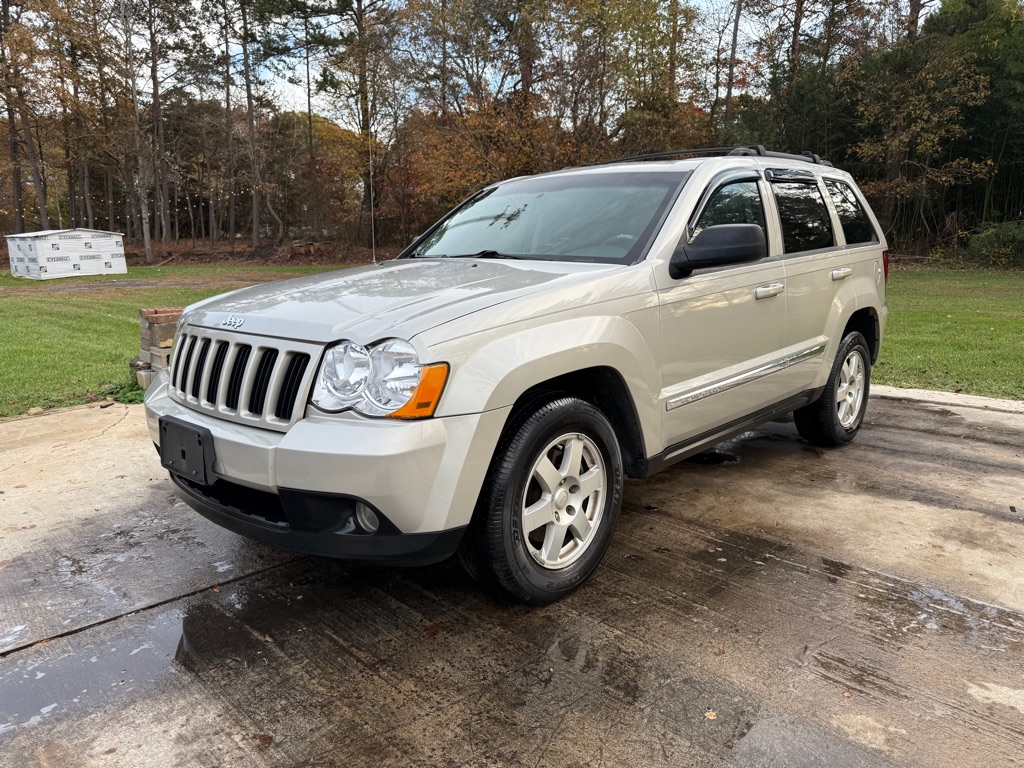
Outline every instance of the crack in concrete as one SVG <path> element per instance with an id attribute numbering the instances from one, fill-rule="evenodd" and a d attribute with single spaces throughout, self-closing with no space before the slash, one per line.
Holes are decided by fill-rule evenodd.
<path id="1" fill-rule="evenodd" d="M 176 601 L 190 597 L 212 589 L 216 586 L 222 586 L 235 583 L 247 578 L 264 574 L 299 561 L 302 557 L 296 557 L 285 561 L 227 579 L 139 607 L 96 621 L 17 646 L 0 651 L 0 660 L 47 642 L 76 635 L 91 629 L 115 622 L 126 617 L 165 606 Z"/>
<path id="2" fill-rule="evenodd" d="M 86 442 L 100 438 L 107 434 L 110 430 L 114 429 L 123 423 L 127 418 L 130 412 L 130 410 L 126 404 L 123 404 L 123 411 L 121 417 L 115 422 L 106 426 L 97 434 L 90 437 L 83 438 L 79 443 Z"/>
<path id="3" fill-rule="evenodd" d="M 115 422 L 106 426 L 96 434 L 77 441 L 78 444 L 98 439 L 106 435 L 108 432 L 124 423 L 131 411 L 127 404 L 121 404 L 124 409 L 119 419 Z M 32 463 L 37 460 L 37 457 L 31 456 L 21 461 L 0 469 L 0 475 L 15 469 Z M 19 442 L 25 435 L 28 430 L 23 430 L 22 434 L 18 438 Z"/>
<path id="4" fill-rule="evenodd" d="M 77 441 L 77 443 L 81 443 L 91 441 L 102 437 L 112 430 L 124 423 L 131 411 L 128 404 L 119 404 L 123 407 L 123 411 L 119 419 L 115 422 L 106 426 L 96 434 Z M 0 470 L 0 474 L 7 472 L 21 466 L 32 463 L 37 457 L 29 457 L 22 461 L 10 465 Z M 15 442 L 20 442 L 28 433 L 28 429 L 23 429 L 21 433 L 16 437 Z"/>

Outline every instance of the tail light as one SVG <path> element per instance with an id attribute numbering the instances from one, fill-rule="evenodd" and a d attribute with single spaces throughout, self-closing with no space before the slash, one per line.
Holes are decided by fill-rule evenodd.
<path id="1" fill-rule="evenodd" d="M 890 259 L 890 255 L 888 250 L 883 251 L 883 266 L 885 282 L 887 284 L 889 273 Z"/>

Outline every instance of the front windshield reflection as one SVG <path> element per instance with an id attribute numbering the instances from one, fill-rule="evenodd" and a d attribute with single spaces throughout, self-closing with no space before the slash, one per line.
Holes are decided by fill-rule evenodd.
<path id="1" fill-rule="evenodd" d="M 605 263 L 631 263 L 642 253 L 663 213 L 688 174 L 677 172 L 624 173 L 620 172 L 537 177 L 505 182 L 481 193 L 440 223 L 419 245 L 414 255 L 421 257 L 441 257 L 486 255 L 491 258 L 506 256 Z"/>

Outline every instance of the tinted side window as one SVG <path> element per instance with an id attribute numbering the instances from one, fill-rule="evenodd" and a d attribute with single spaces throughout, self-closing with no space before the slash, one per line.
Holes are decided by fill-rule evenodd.
<path id="1" fill-rule="evenodd" d="M 765 229 L 765 220 L 763 206 L 756 181 L 743 181 L 725 185 L 712 194 L 693 231 L 694 237 L 703 229 L 713 226 L 727 224 L 756 224 Z"/>
<path id="2" fill-rule="evenodd" d="M 831 222 L 825 203 L 816 184 L 801 182 L 778 181 L 771 183 L 779 210 L 784 242 L 784 252 L 788 254 L 830 247 L 834 244 Z"/>
<path id="3" fill-rule="evenodd" d="M 877 237 L 867 215 L 853 191 L 848 185 L 842 182 L 827 180 L 825 184 L 835 207 L 842 225 L 845 238 L 848 245 L 877 242 Z"/>

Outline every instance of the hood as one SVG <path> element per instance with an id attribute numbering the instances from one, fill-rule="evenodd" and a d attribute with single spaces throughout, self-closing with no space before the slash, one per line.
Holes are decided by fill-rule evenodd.
<path id="1" fill-rule="evenodd" d="M 465 259 L 404 259 L 335 272 L 308 276 L 246 288 L 200 302 L 187 309 L 185 321 L 191 325 L 314 342 L 327 343 L 346 338 L 365 344 L 390 336 L 409 339 L 426 330 L 468 314 L 555 285 L 577 282 L 596 272 L 605 272 L 622 266 L 560 262 Z"/>

